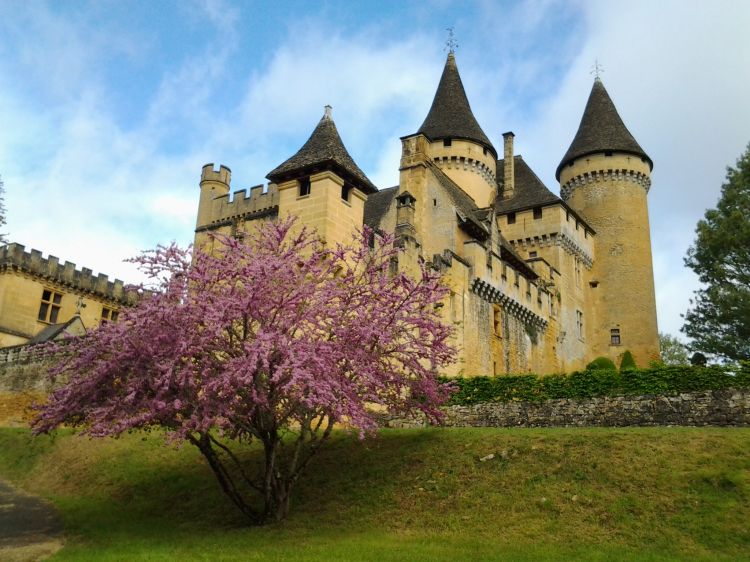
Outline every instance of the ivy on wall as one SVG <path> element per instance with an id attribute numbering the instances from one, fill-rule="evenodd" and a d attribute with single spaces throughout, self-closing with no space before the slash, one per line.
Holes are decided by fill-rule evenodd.
<path id="1" fill-rule="evenodd" d="M 600 396 L 631 395 L 671 395 L 687 392 L 728 388 L 750 388 L 750 362 L 744 362 L 737 366 L 663 366 L 646 369 L 633 369 L 622 371 L 600 369 L 579 371 L 568 374 L 538 375 L 517 375 L 481 376 L 469 378 L 442 378 L 443 382 L 450 383 L 457 389 L 448 404 L 466 405 L 484 402 L 528 401 L 537 402 L 551 399 L 570 398 L 588 398 Z"/>

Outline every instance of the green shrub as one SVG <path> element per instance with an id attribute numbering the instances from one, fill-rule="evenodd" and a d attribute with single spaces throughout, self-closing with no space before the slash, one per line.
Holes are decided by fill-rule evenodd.
<path id="1" fill-rule="evenodd" d="M 465 378 L 442 378 L 443 382 L 449 382 L 457 389 L 450 399 L 449 404 L 466 405 L 487 402 L 528 401 L 533 402 L 563 398 L 587 398 L 599 396 L 632 395 L 671 395 L 687 392 L 728 388 L 750 388 L 750 362 L 743 362 L 734 366 L 672 366 L 664 365 L 646 369 L 631 368 L 618 373 L 617 369 L 589 368 L 578 372 L 540 376 L 532 374 Z"/>
<path id="2" fill-rule="evenodd" d="M 628 350 L 626 350 L 621 360 L 620 367 L 620 371 L 636 369 L 637 367 L 634 359 L 631 352 Z"/>
<path id="3" fill-rule="evenodd" d="M 613 361 L 606 357 L 600 356 L 602 357 L 598 357 L 589 363 L 586 367 L 587 370 L 597 370 L 601 369 L 606 370 L 616 370 L 616 367 Z"/>

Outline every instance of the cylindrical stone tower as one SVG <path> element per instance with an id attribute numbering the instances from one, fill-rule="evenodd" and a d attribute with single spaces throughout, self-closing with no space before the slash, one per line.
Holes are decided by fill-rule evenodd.
<path id="1" fill-rule="evenodd" d="M 618 362 L 625 350 L 630 350 L 639 367 L 647 367 L 649 362 L 659 358 L 659 348 L 647 199 L 653 163 L 625 126 L 600 79 L 596 77 L 577 133 L 570 147 L 557 168 L 556 176 L 560 183 L 562 198 L 586 219 L 595 230 L 595 253 L 589 286 L 585 288 L 590 297 L 592 318 L 589 333 L 594 341 L 587 342 L 592 357 L 605 356 Z"/>

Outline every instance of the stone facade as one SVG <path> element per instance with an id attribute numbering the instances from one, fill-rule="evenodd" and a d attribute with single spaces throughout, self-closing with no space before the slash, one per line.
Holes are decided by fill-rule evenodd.
<path id="1" fill-rule="evenodd" d="M 630 349 L 640 367 L 659 357 L 647 201 L 652 163 L 621 121 L 600 80 L 596 80 L 576 136 L 557 170 L 562 196 L 554 195 L 514 150 L 514 133 L 504 133 L 501 157 L 472 114 L 458 71 L 454 54 L 450 53 L 429 114 L 416 133 L 402 137 L 399 185 L 378 191 L 354 162 L 337 133 L 329 106 L 311 136 L 298 152 L 268 174 L 269 184 L 232 192 L 230 169 L 209 164 L 202 169 L 195 246 L 206 249 L 211 231 L 230 235 L 251 228 L 259 221 L 294 215 L 330 245 L 350 242 L 354 231 L 366 224 L 377 232 L 394 234 L 403 250 L 396 268 L 413 275 L 425 261 L 441 271 L 450 294 L 441 310 L 445 321 L 455 328 L 454 342 L 459 350 L 458 362 L 443 374 L 468 376 L 531 372 L 542 374 L 580 369 L 593 359 L 604 355 L 616 362 Z"/>
<path id="2" fill-rule="evenodd" d="M 671 396 L 658 395 L 598 397 L 586 399 L 559 399 L 540 402 L 506 402 L 484 403 L 467 406 L 449 406 L 444 408 L 445 418 L 444 425 L 448 427 L 574 427 L 595 426 L 610 427 L 633 426 L 750 426 L 750 389 L 722 389 L 687 393 Z M 382 425 L 393 428 L 422 427 L 427 425 L 425 418 L 383 418 Z"/>
<path id="3" fill-rule="evenodd" d="M 78 327 L 92 328 L 98 326 L 101 320 L 114 320 L 122 307 L 134 304 L 137 300 L 137 293 L 127 290 L 122 280 L 109 280 L 107 275 L 102 274 L 94 275 L 91 269 L 79 267 L 68 261 L 62 262 L 55 256 L 44 257 L 39 250 L 26 251 L 22 244 L 12 243 L 0 247 L 0 348 L 26 344 L 44 332 L 53 332 L 56 325 L 64 330 L 74 317 L 78 316 Z"/>

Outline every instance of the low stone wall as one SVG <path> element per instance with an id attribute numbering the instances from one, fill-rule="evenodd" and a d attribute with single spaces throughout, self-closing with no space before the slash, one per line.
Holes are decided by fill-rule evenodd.
<path id="1" fill-rule="evenodd" d="M 571 427 L 596 426 L 610 427 L 629 426 L 750 426 L 750 389 L 721 389 L 679 394 L 674 396 L 663 396 L 659 395 L 599 397 L 586 399 L 557 399 L 538 403 L 530 402 L 506 402 L 484 403 L 467 406 L 449 406 L 445 408 L 445 426 L 452 427 Z M 427 424 L 423 416 L 411 419 L 399 418 L 385 418 L 383 425 L 387 427 L 421 427 Z"/>
<path id="2" fill-rule="evenodd" d="M 47 373 L 51 363 L 50 359 L 36 361 L 0 363 L 0 426 L 24 426 L 35 417 L 35 411 L 31 409 L 32 404 L 44 402 L 51 388 Z"/>

